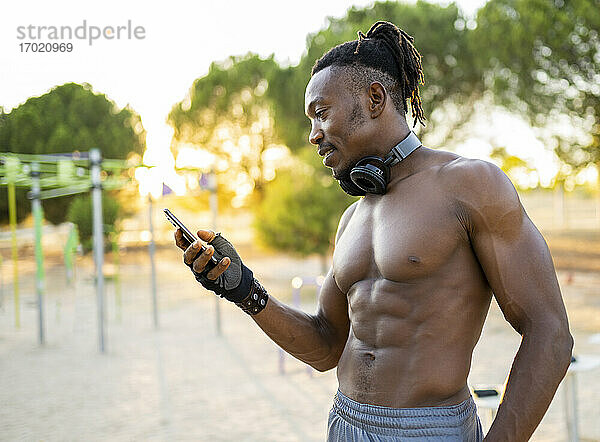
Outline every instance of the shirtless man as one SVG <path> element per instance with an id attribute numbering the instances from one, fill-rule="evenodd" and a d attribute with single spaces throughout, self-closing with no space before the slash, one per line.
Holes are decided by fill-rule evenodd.
<path id="1" fill-rule="evenodd" d="M 522 337 L 497 416 L 485 439 L 491 441 L 525 441 L 531 436 L 546 411 L 571 359 L 572 339 L 552 260 L 544 239 L 525 213 L 514 188 L 504 173 L 492 164 L 422 147 L 404 119 L 408 102 L 417 121 L 423 121 L 418 85 L 422 80 L 420 57 L 408 35 L 390 23 L 377 22 L 366 35 L 332 49 L 316 63 L 305 95 L 305 110 L 312 123 L 310 139 L 346 192 L 366 195 L 347 209 L 339 223 L 332 265 L 321 290 L 316 314 L 308 314 L 285 305 L 266 293 L 227 241 L 210 231 L 198 231 L 200 238 L 212 244 L 199 256 L 197 244 L 189 246 L 176 231 L 176 245 L 185 250 L 184 259 L 202 284 L 241 306 L 277 345 L 321 372 L 336 367 L 339 386 L 329 418 L 327 440 L 482 440 L 481 428 L 467 383 L 473 349 L 478 341 L 491 300 L 494 295 L 508 322 Z M 386 167 L 372 159 L 362 176 L 348 173 L 365 156 L 388 158 L 389 174 L 382 188 L 376 185 Z M 214 252 L 221 262 L 210 270 L 204 267 Z M 390 153 L 397 144 L 401 153 Z"/>

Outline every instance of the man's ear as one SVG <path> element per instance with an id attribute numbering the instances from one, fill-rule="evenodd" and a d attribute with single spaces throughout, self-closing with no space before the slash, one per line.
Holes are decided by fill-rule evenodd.
<path id="1" fill-rule="evenodd" d="M 369 87 L 368 91 L 369 103 L 369 111 L 371 118 L 376 118 L 382 113 L 386 106 L 388 97 L 387 92 L 382 84 L 378 82 L 373 82 Z"/>

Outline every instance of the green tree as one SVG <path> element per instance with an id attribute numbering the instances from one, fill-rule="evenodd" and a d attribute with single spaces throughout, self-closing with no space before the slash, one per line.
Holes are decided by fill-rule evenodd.
<path id="1" fill-rule="evenodd" d="M 266 188 L 265 197 L 257 207 L 254 225 L 259 240 L 268 247 L 301 256 L 316 254 L 321 255 L 323 263 L 333 244 L 334 236 L 341 214 L 354 200 L 337 189 L 338 185 L 332 177 L 317 173 L 312 166 L 306 165 L 280 172 L 275 180 Z"/>
<path id="2" fill-rule="evenodd" d="M 105 158 L 125 159 L 132 152 L 142 154 L 145 147 L 145 133 L 139 115 L 128 107 L 119 110 L 115 103 L 102 94 L 94 93 L 90 84 L 67 83 L 56 87 L 44 95 L 31 98 L 8 113 L 0 112 L 0 151 L 33 154 L 44 154 L 86 151 L 95 147 L 100 149 Z M 73 197 L 65 197 L 43 201 L 45 218 L 54 223 L 59 223 L 65 220 L 67 209 Z M 17 193 L 18 216 L 20 220 L 29 213 L 31 204 L 26 198 L 26 190 L 19 189 Z M 5 189 L 0 189 L 0 221 L 8 222 L 8 208 L 7 193 Z"/>
<path id="3" fill-rule="evenodd" d="M 490 0 L 477 14 L 477 28 L 473 33 L 471 41 L 472 51 L 479 54 L 477 60 L 480 70 L 485 71 L 486 84 L 494 91 L 496 101 L 525 117 L 533 126 L 546 127 L 553 139 L 555 151 L 560 158 L 576 170 L 594 163 L 600 170 L 600 0 Z M 569 117 L 573 125 L 588 128 L 591 137 L 586 141 L 567 138 L 556 131 L 556 121 L 560 115 Z"/>
<path id="4" fill-rule="evenodd" d="M 279 138 L 274 126 L 273 115 L 273 103 L 269 95 L 272 88 L 271 81 L 279 67 L 272 57 L 265 59 L 253 54 L 248 54 L 243 57 L 231 57 L 222 63 L 212 63 L 207 75 L 195 80 L 185 99 L 175 104 L 167 119 L 174 129 L 174 139 L 171 147 L 176 159 L 181 146 L 192 145 L 211 153 L 217 158 L 217 169 L 219 161 L 224 165 L 219 172 L 226 176 L 224 182 L 234 182 L 241 171 L 248 178 L 257 194 L 261 195 L 266 181 L 263 155 L 267 149 L 278 142 Z"/>
<path id="5" fill-rule="evenodd" d="M 91 194 L 76 196 L 69 208 L 67 215 L 67 220 L 73 223 L 77 226 L 80 241 L 85 251 L 90 251 L 93 247 L 93 208 Z M 103 194 L 102 201 L 103 228 L 105 243 L 105 248 L 107 243 L 106 241 L 111 234 L 118 233 L 118 222 L 121 217 L 121 207 L 117 200 L 107 194 Z"/>
<path id="6" fill-rule="evenodd" d="M 327 27 L 307 37 L 307 51 L 297 66 L 282 68 L 271 58 L 262 61 L 258 56 L 250 54 L 244 57 L 231 57 L 223 63 L 214 63 L 205 77 L 196 80 L 185 100 L 175 105 L 168 119 L 175 129 L 175 141 L 189 142 L 204 148 L 212 149 L 210 140 L 220 120 L 227 117 L 242 90 L 253 91 L 260 82 L 268 84 L 266 92 L 258 97 L 254 96 L 243 106 L 244 112 L 255 106 L 269 111 L 274 124 L 274 139 L 285 144 L 294 152 L 306 146 L 309 124 L 304 114 L 304 90 L 310 78 L 310 71 L 316 60 L 332 47 L 345 41 L 355 39 L 357 30 L 366 31 L 377 20 L 392 21 L 415 37 L 415 44 L 422 55 L 426 84 L 421 87 L 424 109 L 430 121 L 422 133 L 443 125 L 449 137 L 455 128 L 466 122 L 472 114 L 474 104 L 483 95 L 483 79 L 474 62 L 476 56 L 471 50 L 467 22 L 455 5 L 441 6 L 422 1 L 412 4 L 393 2 L 379 2 L 368 8 L 351 8 L 343 18 L 330 18 Z"/>

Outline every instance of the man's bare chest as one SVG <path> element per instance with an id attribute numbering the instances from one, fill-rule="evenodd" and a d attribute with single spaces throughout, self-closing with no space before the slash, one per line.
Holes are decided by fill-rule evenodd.
<path id="1" fill-rule="evenodd" d="M 451 260 L 457 248 L 465 246 L 461 231 L 461 226 L 453 209 L 452 204 L 441 196 L 418 191 L 406 194 L 378 196 L 374 198 L 368 197 L 360 201 L 336 244 L 333 258 L 334 274 L 338 286 L 347 293 L 356 282 L 381 278 L 394 282 L 408 282 L 425 278 L 432 275 Z"/>

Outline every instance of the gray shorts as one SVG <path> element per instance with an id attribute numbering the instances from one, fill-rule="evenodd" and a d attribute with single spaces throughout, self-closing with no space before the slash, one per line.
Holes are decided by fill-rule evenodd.
<path id="1" fill-rule="evenodd" d="M 471 397 L 459 404 L 451 406 L 437 407 L 407 408 L 393 408 L 359 403 L 349 398 L 338 390 L 334 399 L 334 404 L 329 414 L 327 437 L 327 442 L 350 441 L 396 441 L 409 439 L 413 441 L 458 441 L 479 442 L 483 440 L 483 435 L 480 421 L 477 415 L 475 403 Z"/>

